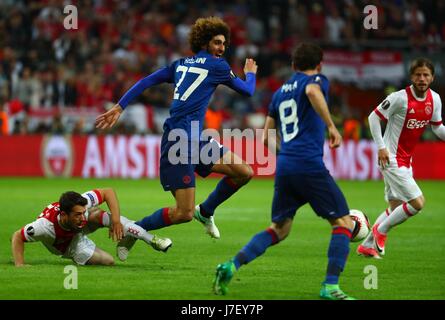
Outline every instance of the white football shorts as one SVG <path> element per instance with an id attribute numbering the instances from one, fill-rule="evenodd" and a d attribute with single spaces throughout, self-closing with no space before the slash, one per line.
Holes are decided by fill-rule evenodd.
<path id="1" fill-rule="evenodd" d="M 402 167 L 398 167 L 396 160 L 395 159 L 390 161 L 390 165 L 389 165 L 383 170 L 379 167 L 380 171 L 384 177 L 385 189 L 385 199 L 388 203 L 389 200 L 400 200 L 406 202 L 410 201 L 421 196 L 422 192 L 413 177 L 412 167 L 410 168 Z"/>
<path id="2" fill-rule="evenodd" d="M 63 256 L 65 258 L 69 258 L 73 260 L 76 264 L 81 265 L 85 265 L 88 260 L 93 256 L 96 246 L 94 242 L 85 235 L 79 232 L 72 240 L 67 250 Z"/>

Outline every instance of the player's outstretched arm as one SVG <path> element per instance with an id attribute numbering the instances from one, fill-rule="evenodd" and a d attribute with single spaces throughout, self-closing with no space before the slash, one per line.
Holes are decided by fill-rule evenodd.
<path id="1" fill-rule="evenodd" d="M 319 85 L 317 84 L 308 84 L 306 88 L 305 92 L 312 106 L 315 110 L 320 116 L 327 126 L 329 138 L 329 144 L 330 148 L 335 148 L 339 147 L 342 141 L 342 138 L 336 127 L 332 120 L 326 101 Z"/>
<path id="2" fill-rule="evenodd" d="M 24 242 L 21 235 L 21 230 L 17 230 L 12 236 L 11 243 L 12 252 L 15 266 L 20 267 L 25 266 L 24 257 Z"/>
<path id="3" fill-rule="evenodd" d="M 381 167 L 383 169 L 390 163 L 389 152 L 384 143 L 382 135 L 382 130 L 380 121 L 382 120 L 374 111 L 369 115 L 368 120 L 372 137 L 378 148 L 378 163 Z"/>
<path id="4" fill-rule="evenodd" d="M 109 236 L 115 241 L 120 241 L 123 237 L 124 232 L 123 231 L 123 227 L 121 223 L 119 203 L 116 195 L 113 189 L 109 188 L 102 189 L 97 189 L 101 195 L 104 202 L 106 202 L 111 214 L 111 226 L 109 232 Z"/>
<path id="5" fill-rule="evenodd" d="M 172 82 L 173 74 L 172 76 L 173 69 L 170 67 L 164 67 L 144 78 L 140 80 L 135 84 L 126 92 L 115 106 L 108 111 L 98 116 L 95 123 L 97 128 L 101 129 L 105 129 L 110 128 L 115 125 L 120 116 L 123 111 L 134 98 L 138 96 L 146 89 L 152 86 L 166 82 Z"/>

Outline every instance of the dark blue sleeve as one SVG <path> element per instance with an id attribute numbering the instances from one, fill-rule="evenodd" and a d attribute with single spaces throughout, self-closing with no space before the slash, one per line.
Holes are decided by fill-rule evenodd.
<path id="1" fill-rule="evenodd" d="M 243 95 L 252 96 L 255 90 L 256 82 L 256 75 L 253 73 L 246 73 L 246 80 L 244 81 L 238 78 L 232 71 L 230 67 L 226 61 L 222 58 L 214 64 L 214 69 L 213 74 L 214 80 L 216 84 L 223 84 Z"/>
<path id="2" fill-rule="evenodd" d="M 241 94 L 249 97 L 253 95 L 255 90 L 256 82 L 256 75 L 250 72 L 246 74 L 246 80 L 244 81 L 237 77 L 233 78 L 231 78 L 228 82 L 224 83 L 226 85 Z"/>
<path id="3" fill-rule="evenodd" d="M 174 67 L 173 65 L 166 67 L 160 69 L 146 77 L 140 80 L 129 89 L 121 98 L 118 103 L 124 110 L 128 105 L 134 98 L 138 96 L 146 89 L 155 85 L 167 82 L 168 83 L 172 83 L 174 74 Z"/>
<path id="4" fill-rule="evenodd" d="M 320 88 L 324 94 L 325 98 L 328 96 L 329 86 L 329 81 L 325 76 L 321 74 L 317 74 L 310 77 L 306 85 L 312 84 L 316 84 L 320 86 Z"/>

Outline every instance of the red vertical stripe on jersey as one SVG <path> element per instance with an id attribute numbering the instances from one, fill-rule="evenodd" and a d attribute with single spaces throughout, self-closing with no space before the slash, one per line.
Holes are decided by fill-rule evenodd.
<path id="1" fill-rule="evenodd" d="M 407 97 L 407 105 L 404 123 L 399 138 L 396 156 L 398 167 L 405 167 L 410 168 L 412 155 L 417 144 L 427 125 L 431 119 L 434 110 L 432 94 L 429 88 L 426 94 L 426 97 L 424 101 L 418 101 L 414 96 L 409 85 L 405 90 Z M 426 112 L 428 105 L 429 107 L 429 113 Z"/>
<path id="2" fill-rule="evenodd" d="M 96 189 L 92 191 L 96 194 L 96 195 L 99 203 L 97 204 L 101 204 L 103 203 L 103 199 L 100 192 Z"/>
<path id="3" fill-rule="evenodd" d="M 169 212 L 169 208 L 163 208 L 162 212 L 162 216 L 163 220 L 166 225 L 171 225 L 172 223 L 168 214 Z"/>
<path id="4" fill-rule="evenodd" d="M 390 214 L 388 207 L 386 210 L 386 215 L 389 216 Z"/>

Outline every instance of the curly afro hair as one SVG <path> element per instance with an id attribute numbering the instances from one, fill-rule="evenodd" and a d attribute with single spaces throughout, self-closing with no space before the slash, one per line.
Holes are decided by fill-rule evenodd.
<path id="1" fill-rule="evenodd" d="M 189 43 L 192 51 L 195 53 L 199 52 L 203 47 L 207 45 L 214 36 L 220 35 L 224 35 L 226 42 L 226 46 L 228 46 L 230 41 L 230 30 L 227 24 L 221 19 L 217 17 L 209 17 L 207 18 L 201 18 L 197 19 L 195 23 L 192 27 L 189 36 Z"/>

